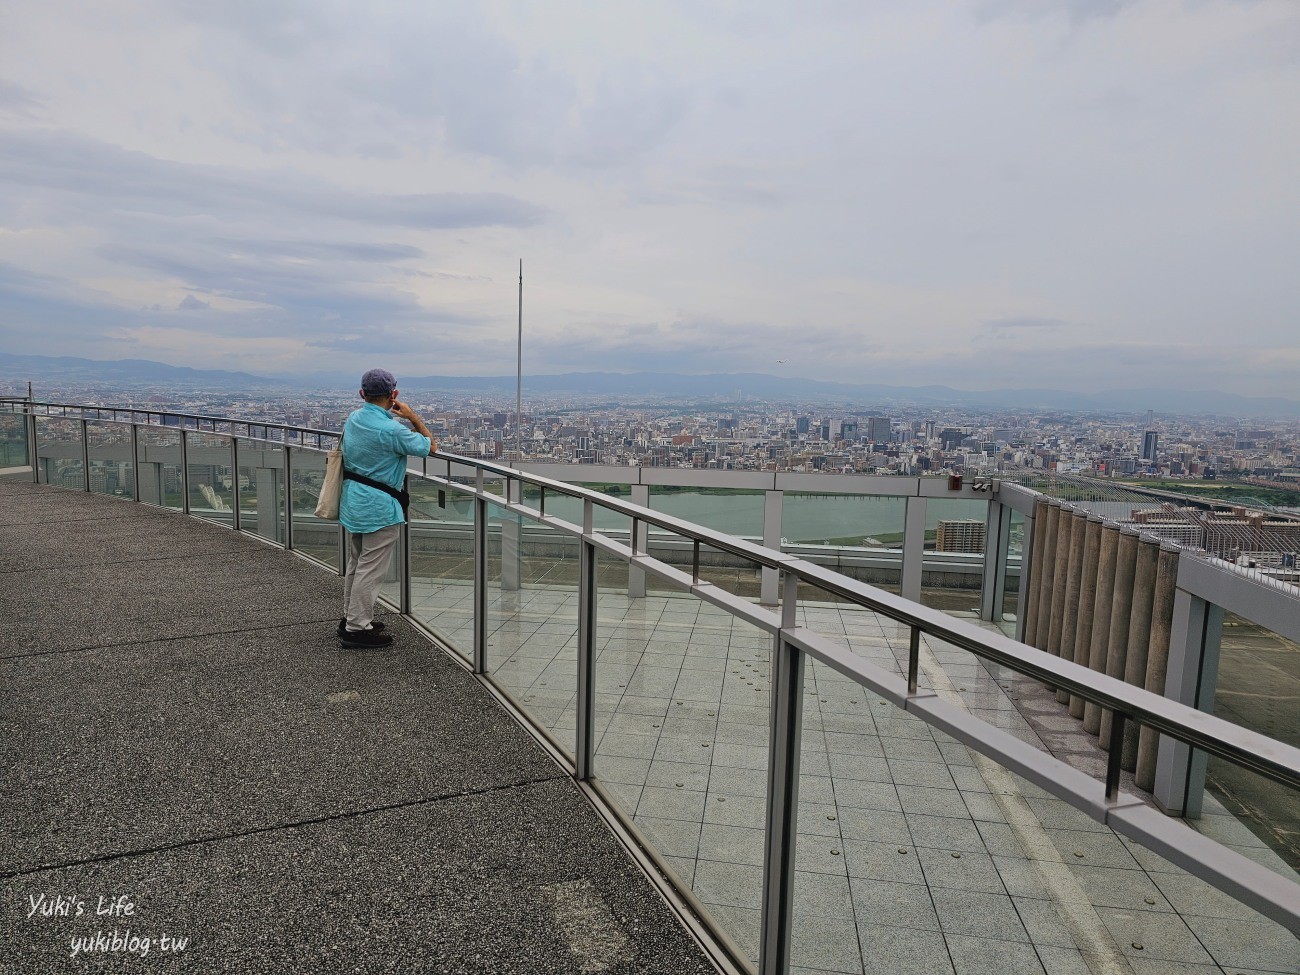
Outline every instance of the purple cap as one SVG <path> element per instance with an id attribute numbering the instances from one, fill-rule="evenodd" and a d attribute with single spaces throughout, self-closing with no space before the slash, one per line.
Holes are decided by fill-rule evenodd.
<path id="1" fill-rule="evenodd" d="M 361 390 L 366 397 L 378 397 L 390 395 L 397 387 L 397 381 L 391 372 L 383 369 L 376 368 L 368 371 L 363 375 L 361 382 Z"/>

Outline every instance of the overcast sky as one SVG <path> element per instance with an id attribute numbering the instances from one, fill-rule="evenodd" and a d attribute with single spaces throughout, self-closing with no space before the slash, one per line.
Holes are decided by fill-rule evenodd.
<path id="1" fill-rule="evenodd" d="M 514 373 L 517 259 L 525 260 L 525 371 L 756 371 L 848 381 L 1082 389 L 1189 385 L 1300 398 L 1300 4 L 1293 0 L 875 0 L 572 2 L 180 0 L 0 1 L 0 348 L 8 352 L 150 359 L 274 375 L 390 366 L 398 375 Z"/>

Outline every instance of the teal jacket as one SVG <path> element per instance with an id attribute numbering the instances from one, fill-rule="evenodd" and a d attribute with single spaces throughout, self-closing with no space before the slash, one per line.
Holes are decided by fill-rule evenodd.
<path id="1" fill-rule="evenodd" d="M 349 415 L 344 427 L 343 456 L 345 468 L 401 490 L 407 469 L 406 456 L 428 456 L 431 446 L 430 439 L 403 426 L 389 411 L 368 402 Z M 381 491 L 354 481 L 344 480 L 342 488 L 338 518 L 348 532 L 367 533 L 405 521 L 399 501 Z"/>

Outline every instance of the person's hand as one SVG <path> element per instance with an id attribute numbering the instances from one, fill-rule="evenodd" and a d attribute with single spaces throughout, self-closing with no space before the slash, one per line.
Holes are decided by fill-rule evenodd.
<path id="1" fill-rule="evenodd" d="M 392 412 L 397 416 L 408 421 L 414 421 L 416 418 L 416 414 L 406 403 L 394 400 L 392 408 Z"/>

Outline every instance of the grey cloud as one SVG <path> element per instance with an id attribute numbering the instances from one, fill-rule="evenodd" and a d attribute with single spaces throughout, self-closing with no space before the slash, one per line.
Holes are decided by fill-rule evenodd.
<path id="1" fill-rule="evenodd" d="M 16 83 L 0 78 L 0 114 L 22 119 L 35 119 L 44 105 L 43 100 L 32 91 Z"/>
<path id="2" fill-rule="evenodd" d="M 273 259 L 284 258 L 371 263 L 392 263 L 422 258 L 426 253 L 418 247 L 402 244 L 375 244 L 362 242 L 264 239 L 248 238 L 219 238 L 209 238 L 204 242 L 239 254 Z"/>
<path id="3" fill-rule="evenodd" d="M 178 310 L 183 311 L 201 311 L 210 309 L 211 305 L 199 299 L 192 295 L 188 295 L 178 304 Z"/>
<path id="4" fill-rule="evenodd" d="M 526 58 L 480 7 L 470 4 L 442 4 L 411 8 L 402 16 L 358 16 L 354 9 L 314 3 L 233 4 L 184 4 L 182 16 L 224 30 L 226 39 L 208 48 L 209 67 L 239 91 L 241 102 L 262 107 L 249 118 L 267 120 L 252 131 L 230 129 L 230 136 L 276 148 L 287 142 L 317 151 L 393 157 L 412 146 L 444 146 L 498 159 L 514 166 L 563 164 L 601 169 L 639 162 L 690 112 L 692 91 L 664 74 L 627 62 L 614 63 L 594 85 L 580 85 L 565 67 L 541 55 Z M 278 78 L 274 85 L 264 83 L 267 72 Z"/>
<path id="5" fill-rule="evenodd" d="M 210 295 L 271 306 L 279 312 L 273 313 L 285 329 L 306 335 L 328 323 L 351 324 L 418 319 L 423 313 L 414 296 L 392 287 L 352 277 L 341 280 L 333 268 L 302 264 L 247 261 L 196 250 L 183 255 L 170 250 L 121 245 L 105 245 L 96 252 L 109 261 L 178 280 L 187 287 Z M 264 313 L 228 316 L 231 321 L 253 321 L 268 314 Z"/>
<path id="6" fill-rule="evenodd" d="M 256 172 L 172 162 L 105 143 L 63 133 L 28 131 L 0 134 L 0 178 L 20 186 L 45 189 L 92 200 L 94 209 L 110 208 L 167 214 L 215 214 L 223 217 L 285 215 L 299 219 L 313 217 L 382 226 L 441 229 L 493 226 L 527 227 L 542 221 L 545 211 L 537 205 L 509 195 L 497 193 L 372 194 L 354 191 L 282 172 Z"/>
<path id="7" fill-rule="evenodd" d="M 987 321 L 983 323 L 985 328 L 993 330 L 1012 330 L 1027 329 L 1042 330 L 1069 327 L 1071 323 L 1061 319 L 1025 316 L 1021 317 L 1011 317 Z"/>
<path id="8" fill-rule="evenodd" d="M 1040 19 L 1064 13 L 1072 24 L 1079 25 L 1091 20 L 1117 16 L 1127 8 L 1137 6 L 1143 0 L 986 0 L 976 8 L 975 16 L 978 21 L 985 22 L 1008 18 L 1030 20 Z"/>

